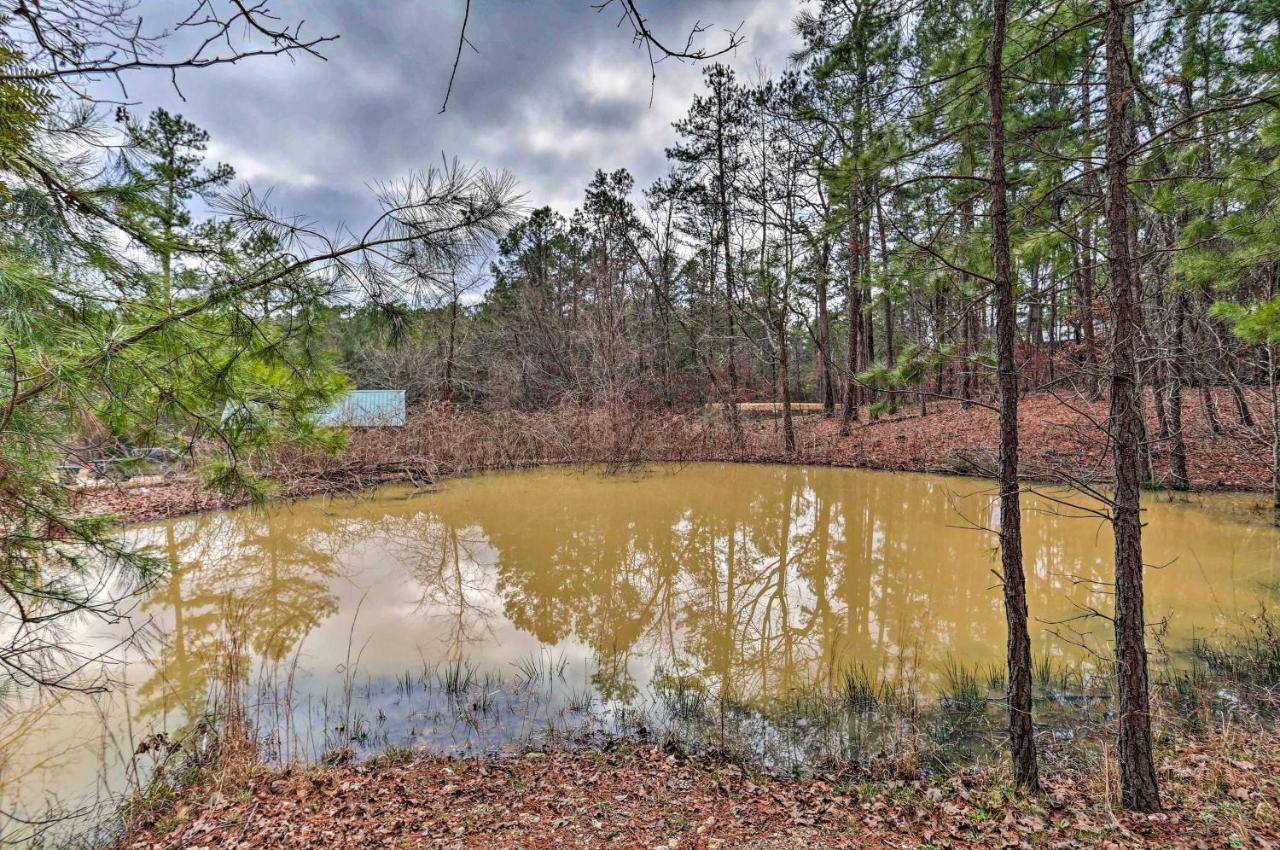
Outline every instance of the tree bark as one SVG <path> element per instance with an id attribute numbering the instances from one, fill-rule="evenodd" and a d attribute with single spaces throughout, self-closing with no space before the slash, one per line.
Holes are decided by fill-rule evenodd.
<path id="1" fill-rule="evenodd" d="M 1003 58 L 1008 0 L 994 0 L 993 27 L 989 73 L 989 93 L 991 116 L 991 211 L 995 281 L 1000 434 L 1000 537 L 1004 604 L 1008 630 L 1007 641 L 1009 730 L 1015 781 L 1020 793 L 1039 793 L 1039 781 L 1032 712 L 1031 659 L 1021 531 L 1020 486 L 1018 467 L 1018 378 L 1014 352 L 1016 321 L 1008 220 L 1003 103 Z"/>
<path id="2" fill-rule="evenodd" d="M 446 356 L 444 365 L 443 388 L 443 400 L 447 402 L 453 400 L 454 396 L 453 375 L 456 350 L 456 338 L 460 307 L 460 298 L 455 284 L 450 303 Z"/>
<path id="3" fill-rule="evenodd" d="M 973 306 L 972 279 L 970 275 L 964 274 L 960 277 L 965 285 L 961 294 L 964 302 L 963 314 L 961 319 L 963 340 L 960 387 L 961 408 L 966 410 L 971 408 L 976 389 L 977 378 L 974 361 L 978 340 L 976 325 L 977 319 Z M 962 239 L 972 232 L 974 226 L 975 212 L 974 198 L 969 197 L 960 205 L 960 230 Z M 973 157 L 965 157 L 971 161 Z"/>
<path id="4" fill-rule="evenodd" d="M 1130 250 L 1129 204 L 1127 180 L 1126 119 L 1130 106 L 1129 56 L 1126 41 L 1126 10 L 1123 0 L 1108 0 L 1105 33 L 1106 71 L 1106 139 L 1107 223 L 1109 246 L 1109 274 L 1112 293 L 1112 372 L 1109 428 L 1111 441 L 1115 487 L 1112 523 L 1115 541 L 1115 664 L 1120 707 L 1118 752 L 1123 803 L 1127 808 L 1151 812 L 1161 808 L 1153 757 L 1150 727 L 1141 530 L 1140 479 L 1142 428 L 1137 376 L 1137 347 L 1142 331 Z"/>
<path id="5" fill-rule="evenodd" d="M 1266 348 L 1270 398 L 1270 414 L 1272 434 L 1272 476 L 1273 498 L 1273 523 L 1280 528 L 1280 390 L 1277 385 L 1280 380 L 1280 355 L 1280 345 L 1270 344 Z"/>
<path id="6" fill-rule="evenodd" d="M 895 333 L 893 309 L 893 300 L 888 288 L 890 257 L 887 242 L 887 235 L 882 206 L 878 195 L 875 204 L 879 236 L 881 268 L 885 275 L 886 286 L 882 294 L 883 302 L 883 319 L 885 327 L 885 368 L 893 369 L 895 360 Z M 888 404 L 891 412 L 896 408 L 898 395 L 892 388 L 887 393 Z"/>
<path id="7" fill-rule="evenodd" d="M 848 232 L 848 277 L 847 308 L 848 319 L 847 362 L 848 375 L 840 431 L 841 437 L 850 434 L 852 422 L 857 421 L 859 404 L 857 378 L 861 338 L 862 311 L 861 306 L 861 290 L 859 285 L 861 252 L 857 241 L 860 225 L 854 191 L 851 187 L 848 198 L 849 227 Z"/>
<path id="8" fill-rule="evenodd" d="M 737 406 L 738 387 L 736 334 L 735 319 L 735 279 L 731 255 L 729 194 L 724 135 L 723 93 L 718 86 L 716 92 L 717 115 L 716 120 L 716 136 L 718 179 L 717 184 L 720 218 L 720 237 L 722 244 L 725 267 L 725 289 L 727 333 L 727 372 L 729 388 L 727 401 L 732 431 L 737 442 L 742 442 L 742 430 Z"/>
<path id="9" fill-rule="evenodd" d="M 824 239 L 820 259 L 821 266 L 817 276 L 817 298 L 818 322 L 816 340 L 820 362 L 820 371 L 821 391 L 824 417 L 834 416 L 835 408 L 835 391 L 830 347 L 831 343 L 831 324 L 828 304 L 830 247 L 830 242 Z"/>
<path id="10" fill-rule="evenodd" d="M 1183 408 L 1182 391 L 1185 378 L 1183 372 L 1185 336 L 1185 319 L 1187 296 L 1185 292 L 1176 292 L 1174 296 L 1172 316 L 1170 372 L 1169 376 L 1167 409 L 1170 444 L 1170 457 L 1171 487 L 1176 490 L 1187 490 L 1189 486 L 1186 449 L 1183 428 Z"/>
<path id="11" fill-rule="evenodd" d="M 788 296 L 787 291 L 789 287 L 784 284 L 783 297 L 780 307 L 776 331 L 779 345 L 779 363 L 778 376 L 783 418 L 784 446 L 786 453 L 793 454 L 796 450 L 796 444 L 789 377 L 789 343 L 787 337 Z"/>
<path id="12" fill-rule="evenodd" d="M 884 342 L 885 363 L 888 368 L 893 366 L 896 354 L 894 318 L 893 313 L 893 301 L 887 288 L 882 293 L 883 302 Z M 889 254 L 887 244 L 887 234 L 880 202 L 878 197 L 876 203 L 882 269 L 888 278 Z"/>
<path id="13" fill-rule="evenodd" d="M 1093 258 L 1094 216 L 1087 210 L 1082 216 L 1082 242 L 1079 285 L 1081 305 L 1081 322 L 1084 340 L 1084 353 L 1085 393 L 1088 400 L 1093 403 L 1101 398 L 1094 313 L 1094 262 Z M 1089 78 L 1092 68 L 1085 68 L 1082 74 L 1082 106 L 1083 122 L 1082 131 L 1087 137 L 1090 133 L 1092 104 Z M 1085 192 L 1091 198 L 1101 192 L 1096 177 L 1091 171 L 1084 179 Z"/>

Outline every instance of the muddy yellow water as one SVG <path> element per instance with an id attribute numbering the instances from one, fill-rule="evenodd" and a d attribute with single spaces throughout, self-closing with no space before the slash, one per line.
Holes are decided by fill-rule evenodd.
<path id="1" fill-rule="evenodd" d="M 560 469 L 497 474 L 446 483 L 430 493 L 394 487 L 356 500 L 321 500 L 174 520 L 135 529 L 136 539 L 170 562 L 172 572 L 141 600 L 119 633 L 81 636 L 101 643 L 138 632 L 119 652 L 111 693 L 90 699 L 18 700 L 0 743 L 0 796 L 26 812 L 47 804 L 69 806 L 128 787 L 130 755 L 153 732 L 175 732 L 207 708 L 230 677 L 249 699 L 251 716 L 279 758 L 310 758 L 342 744 L 492 747 L 527 739 L 575 712 L 645 703 L 661 678 L 675 676 L 747 703 L 825 684 L 852 667 L 918 682 L 924 694 L 947 665 L 998 666 L 1005 652 L 993 489 L 981 481 L 820 468 L 691 464 L 618 474 Z M 1191 639 L 1237 629 L 1280 584 L 1280 538 L 1252 497 L 1223 495 L 1173 502 L 1149 496 L 1146 505 L 1147 612 L 1156 649 L 1175 656 Z M 1054 494 L 1025 501 L 1025 547 L 1035 654 L 1086 673 L 1109 651 L 1109 612 L 1110 528 L 1078 495 Z M 444 697 L 451 687 L 468 694 L 463 707 Z"/>

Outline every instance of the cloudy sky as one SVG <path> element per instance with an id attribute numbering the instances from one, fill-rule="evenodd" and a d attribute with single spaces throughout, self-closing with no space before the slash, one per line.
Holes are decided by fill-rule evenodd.
<path id="1" fill-rule="evenodd" d="M 162 75 L 137 74 L 129 80 L 129 97 L 140 112 L 158 105 L 180 112 L 212 133 L 211 157 L 228 163 L 259 191 L 271 188 L 273 201 L 283 212 L 306 216 L 327 227 L 359 226 L 374 210 L 369 185 L 439 163 L 442 155 L 513 172 L 529 204 L 572 209 L 595 169 L 629 168 L 642 188 L 665 171 L 663 148 L 674 140 L 670 122 L 684 113 L 700 81 L 700 67 L 669 61 L 661 63 L 650 106 L 649 64 L 614 7 L 597 13 L 591 0 L 473 0 L 467 34 L 478 53 L 465 50 L 446 114 L 439 114 L 462 20 L 465 0 L 279 0 L 271 6 L 285 20 L 305 19 L 304 34 L 338 34 L 339 40 L 323 47 L 327 60 L 270 58 L 190 72 L 178 78 L 185 103 Z M 655 32 L 668 43 L 681 44 L 696 20 L 713 25 L 704 36 L 709 47 L 725 43 L 725 28 L 741 27 L 744 44 L 724 60 L 751 79 L 763 68 L 777 73 L 796 45 L 791 22 L 801 0 L 640 0 Z M 158 25 L 173 15 L 172 0 L 152 0 L 143 6 L 147 21 Z"/>

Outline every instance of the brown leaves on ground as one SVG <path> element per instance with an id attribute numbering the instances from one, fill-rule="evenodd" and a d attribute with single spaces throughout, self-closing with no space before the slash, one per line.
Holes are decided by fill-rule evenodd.
<path id="1" fill-rule="evenodd" d="M 137 487 L 129 486 L 100 487 L 75 494 L 74 504 L 79 511 L 88 514 L 112 514 L 134 523 L 236 507 L 247 501 L 227 497 L 208 490 L 192 479 L 177 479 L 154 485 Z"/>
<path id="2" fill-rule="evenodd" d="M 792 461 L 901 471 L 982 474 L 994 475 L 998 456 L 998 420 L 996 411 L 975 404 L 965 410 L 958 402 L 930 402 L 928 415 L 921 417 L 914 403 L 895 415 L 868 422 L 865 408 L 848 436 L 839 436 L 839 416 L 830 419 L 811 415 L 796 417 L 798 454 Z M 1043 394 L 1023 398 L 1019 410 L 1020 459 L 1025 476 L 1051 481 L 1066 473 L 1082 481 L 1107 481 L 1110 476 L 1109 448 L 1104 430 L 1108 414 L 1106 401 L 1090 403 Z M 1268 413 L 1257 399 L 1251 410 L 1261 428 L 1248 429 L 1240 427 L 1230 395 L 1224 391 L 1216 396 L 1223 434 L 1214 434 L 1202 406 L 1187 397 L 1183 417 L 1189 476 L 1193 490 L 1265 490 L 1270 486 Z M 769 419 L 749 423 L 746 456 L 735 459 L 786 460 L 778 421 Z M 1169 443 L 1158 439 L 1155 418 L 1148 422 L 1156 479 L 1167 479 L 1169 470 Z"/>
<path id="3" fill-rule="evenodd" d="M 960 775 L 940 784 L 905 783 L 844 787 L 817 780 L 785 780 L 751 775 L 732 765 L 703 764 L 639 746 L 608 754 L 593 750 L 560 751 L 503 758 L 426 757 L 397 764 L 266 772 L 247 782 L 205 784 L 188 792 L 156 822 L 140 826 L 117 845 L 117 850 L 175 850 L 179 848 L 525 848 L 695 848 L 699 850 L 758 848 L 1005 848 L 1160 847 L 1165 848 L 1276 847 L 1279 760 L 1254 738 L 1238 759 L 1220 743 L 1211 748 L 1189 745 L 1161 763 L 1167 810 L 1151 815 L 1113 811 L 1104 799 L 1105 784 L 1097 775 L 1054 776 L 1041 799 L 1011 802 L 999 777 Z"/>

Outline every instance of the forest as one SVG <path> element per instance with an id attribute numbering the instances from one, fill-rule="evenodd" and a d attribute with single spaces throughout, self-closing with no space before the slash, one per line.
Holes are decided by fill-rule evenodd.
<path id="1" fill-rule="evenodd" d="M 1114 0 L 1044 4 L 1030 0 L 809 0 L 787 8 L 795 45 L 784 68 L 743 70 L 752 42 L 744 28 L 671 34 L 661 12 L 618 0 L 593 11 L 618 17 L 617 51 L 632 50 L 662 88 L 666 60 L 698 66 L 702 79 L 670 131 L 662 175 L 645 185 L 602 150 L 576 207 L 560 210 L 521 188 L 520 175 L 452 159 L 371 185 L 374 219 L 330 230 L 274 200 L 268 180 L 241 181 L 210 133 L 178 112 L 110 94 L 134 75 L 183 76 L 259 63 L 320 61 L 334 41 L 260 2 L 196 0 L 170 39 L 123 0 L 20 1 L 0 14 L 0 417 L 0 700 L 107 692 L 115 685 L 107 653 L 74 640 L 87 623 L 118 624 L 133 598 L 165 582 L 175 564 L 135 541 L 126 522 L 339 491 L 536 465 L 745 460 L 968 474 L 991 479 L 993 574 L 1004 636 L 997 724 L 1011 800 L 1041 800 L 1055 788 L 1037 696 L 1037 542 L 1024 546 L 1023 527 L 1046 509 L 1091 516 L 1108 542 L 1105 611 L 1109 715 L 1101 747 L 1117 777 L 1118 810 L 1167 812 L 1165 736 L 1152 730 L 1156 629 L 1143 595 L 1151 571 L 1148 504 L 1190 491 L 1243 490 L 1265 495 L 1259 528 L 1280 522 L 1280 11 L 1273 0 Z M 403 389 L 409 417 L 403 430 L 325 427 L 318 415 L 353 389 Z M 178 489 L 93 491 L 62 474 L 97 459 L 163 461 Z M 466 7 L 443 111 L 466 99 L 465 70 L 489 59 L 466 51 L 468 19 L 500 12 Z M 1250 826 L 1263 847 L 1275 814 Z"/>
<path id="2" fill-rule="evenodd" d="M 406 386 L 411 397 L 530 409 L 565 403 L 609 406 L 619 400 L 667 409 L 717 401 L 736 423 L 738 402 L 814 402 L 842 425 L 916 406 L 924 416 L 934 399 L 995 406 L 1000 391 L 1000 279 L 1013 286 L 1008 346 L 1018 394 L 1052 393 L 1068 404 L 1109 396 L 1117 318 L 1111 264 L 1107 136 L 1117 121 L 1125 126 L 1124 174 L 1134 333 L 1133 391 L 1159 424 L 1155 435 L 1139 434 L 1142 479 L 1181 490 L 1189 486 L 1182 410 L 1195 405 L 1216 434 L 1234 431 L 1264 450 L 1274 443 L 1269 413 L 1274 353 L 1273 153 L 1274 105 L 1266 80 L 1272 50 L 1269 11 L 1155 9 L 1141 22 L 1127 9 L 1125 39 L 1144 36 L 1124 58 L 1130 97 L 1119 115 L 1103 72 L 1102 17 L 1025 16 L 1008 33 L 1009 80 L 990 81 L 985 9 L 960 22 L 936 10 L 869 4 L 855 14 L 839 3 L 796 19 L 804 44 L 795 68 L 775 79 L 744 81 L 725 65 L 710 64 L 667 153 L 669 174 L 639 191 L 626 169 L 598 171 L 570 216 L 543 206 L 523 216 L 480 261 L 421 282 L 411 301 L 373 301 L 323 319 L 323 346 L 359 384 Z M 1004 210 L 996 208 L 990 114 L 994 90 L 1003 112 Z M 1006 241 L 1009 269 L 996 269 Z M 996 232 L 1000 217 L 1008 220 L 1007 240 Z"/>

